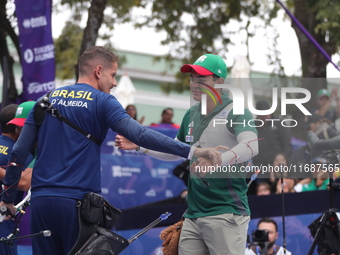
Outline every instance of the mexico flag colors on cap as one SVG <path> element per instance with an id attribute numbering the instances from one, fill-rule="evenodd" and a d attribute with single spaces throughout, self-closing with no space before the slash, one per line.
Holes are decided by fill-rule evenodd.
<path id="1" fill-rule="evenodd" d="M 203 75 L 210 75 L 214 74 L 222 78 L 226 78 L 228 72 L 227 69 L 225 62 L 220 56 L 212 54 L 205 54 L 198 58 L 193 65 L 187 64 L 182 66 L 180 70 L 182 71 L 180 72 L 186 73 L 190 72 L 193 70 L 197 72 L 198 74 Z"/>
<path id="2" fill-rule="evenodd" d="M 19 126 L 24 126 L 25 121 L 28 116 L 28 115 L 35 104 L 37 102 L 33 101 L 28 101 L 19 105 L 16 111 L 15 118 L 8 122 L 7 125 L 11 124 Z"/>

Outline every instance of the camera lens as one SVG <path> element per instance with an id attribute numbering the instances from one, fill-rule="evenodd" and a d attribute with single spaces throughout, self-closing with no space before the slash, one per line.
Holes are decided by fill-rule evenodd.
<path id="1" fill-rule="evenodd" d="M 252 240 L 255 242 L 264 242 L 268 241 L 268 232 L 264 230 L 259 229 L 255 230 L 252 234 Z"/>
<path id="2" fill-rule="evenodd" d="M 263 239 L 265 235 L 264 231 L 262 230 L 256 230 L 254 233 L 254 237 L 257 239 Z"/>

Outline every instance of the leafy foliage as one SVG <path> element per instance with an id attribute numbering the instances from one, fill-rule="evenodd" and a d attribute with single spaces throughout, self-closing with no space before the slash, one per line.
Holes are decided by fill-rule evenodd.
<path id="1" fill-rule="evenodd" d="M 232 35 L 241 31 L 245 31 L 247 36 L 246 44 L 249 38 L 253 37 L 258 26 L 251 23 L 252 18 L 263 21 L 264 26 L 271 26 L 270 21 L 277 16 L 278 6 L 273 4 L 268 4 L 268 1 L 262 0 L 189 0 L 184 1 L 178 0 L 169 1 L 165 0 L 154 0 L 152 4 L 152 16 L 146 17 L 146 21 L 135 25 L 138 27 L 149 26 L 153 27 L 158 31 L 166 31 L 167 35 L 166 39 L 161 42 L 164 45 L 169 45 L 172 51 L 165 57 L 170 61 L 174 58 L 178 58 L 182 60 L 183 64 L 188 63 L 193 63 L 197 58 L 203 54 L 208 53 L 218 54 L 224 56 L 228 50 L 228 45 L 234 44 L 231 39 Z M 176 84 L 163 84 L 162 89 L 168 94 L 172 89 L 180 92 L 189 88 L 189 84 L 187 76 L 177 72 L 176 77 L 178 81 Z M 279 66 L 275 69 L 279 74 L 282 69 L 278 53 L 271 61 L 277 61 Z M 232 30 L 230 25 L 233 21 L 239 23 L 239 30 Z"/>
<path id="2" fill-rule="evenodd" d="M 1 61 L 0 61 L 2 72 L 5 73 L 3 81 L 3 95 L 7 95 L 7 99 L 3 97 L 2 106 L 4 106 L 10 103 L 15 103 L 18 97 L 13 67 L 15 62 L 16 56 L 19 60 L 21 58 L 19 42 L 19 38 L 15 31 L 15 26 L 17 26 L 15 13 L 14 10 L 14 0 L 4 0 L 0 2 L 0 57 Z M 15 48 L 15 52 L 13 52 L 13 47 Z"/>
<path id="3" fill-rule="evenodd" d="M 152 16 L 146 18 L 145 22 L 136 25 L 140 27 L 146 25 L 153 27 L 158 31 L 167 31 L 167 38 L 161 43 L 172 46 L 172 50 L 167 57 L 170 61 L 174 57 L 182 59 L 184 63 L 192 63 L 201 55 L 205 53 L 215 53 L 222 56 L 226 54 L 228 45 L 233 44 L 231 37 L 235 31 L 230 30 L 231 22 L 236 21 L 241 24 L 239 30 L 244 30 L 247 35 L 246 43 L 255 33 L 257 26 L 251 23 L 262 21 L 265 28 L 271 27 L 271 43 L 268 47 L 270 52 L 267 56 L 269 62 L 274 68 L 273 72 L 281 77 L 286 77 L 281 60 L 281 54 L 277 49 L 277 44 L 280 33 L 272 23 L 273 19 L 278 17 L 278 12 L 283 9 L 277 3 L 264 0 L 193 0 L 189 1 L 175 0 L 171 1 L 163 0 L 153 0 L 152 9 Z M 285 0 L 284 3 L 292 10 L 298 11 L 297 15 L 307 29 L 330 55 L 337 53 L 340 41 L 340 2 L 333 0 L 328 1 L 320 0 L 307 1 L 303 0 Z M 296 31 L 299 38 L 303 68 L 303 76 L 308 77 L 326 77 L 326 68 L 327 62 L 321 54 L 308 40 L 295 26 Z M 167 92 L 174 90 L 180 92 L 187 88 L 183 74 L 176 74 L 178 84 L 164 84 L 163 89 Z M 302 3 L 303 9 L 298 8 Z M 308 48 L 308 52 L 303 51 Z"/>
<path id="4" fill-rule="evenodd" d="M 130 13 L 133 7 L 138 6 L 136 7 L 144 6 L 140 0 L 127 0 L 123 1 L 105 0 L 79 1 L 81 0 L 60 0 L 59 3 L 54 6 L 56 12 L 60 11 L 62 6 L 66 6 L 72 10 L 73 15 L 67 23 L 63 32 L 57 40 L 55 49 L 56 55 L 57 77 L 63 79 L 74 77 L 78 56 L 87 48 L 96 44 L 97 39 L 101 39 L 107 46 L 112 47 L 109 39 L 113 36 L 114 24 L 126 22 L 130 21 Z M 86 27 L 83 29 L 79 26 L 86 10 L 88 19 Z M 104 33 L 99 33 L 99 28 L 103 28 Z"/>
<path id="5" fill-rule="evenodd" d="M 276 18 L 281 7 L 274 2 L 266 0 L 137 0 L 116 1 L 112 0 L 55 0 L 53 8 L 54 12 L 61 11 L 65 6 L 71 10 L 73 14 L 71 18 L 66 24 L 61 36 L 56 41 L 57 77 L 64 79 L 73 77 L 75 62 L 80 52 L 81 45 L 84 40 L 90 39 L 91 43 L 95 42 L 98 38 L 111 47 L 110 39 L 114 34 L 115 24 L 126 22 L 135 22 L 135 26 L 139 28 L 146 26 L 154 27 L 158 31 L 166 31 L 167 37 L 160 43 L 171 46 L 171 50 L 165 58 L 170 61 L 177 57 L 185 63 L 192 63 L 203 53 L 214 53 L 223 56 L 228 52 L 228 45 L 232 45 L 232 35 L 241 31 L 246 32 L 246 42 L 255 35 L 258 26 L 254 20 L 262 22 L 263 26 L 275 28 L 272 24 L 272 20 Z M 295 14 L 307 29 L 330 55 L 339 51 L 340 41 L 340 2 L 336 0 L 315 0 L 311 1 L 299 0 L 285 0 L 284 2 Z M 311 59 L 314 54 L 319 54 L 315 48 L 302 55 L 304 75 L 310 77 L 320 77 L 325 76 L 325 69 L 327 62 L 321 61 L 322 57 Z M 101 28 L 100 33 L 92 32 L 86 37 L 87 30 L 80 27 L 80 23 L 86 12 L 90 16 L 89 12 L 95 3 L 106 7 L 102 10 L 103 18 L 97 25 Z M 281 63 L 280 54 L 276 48 L 277 42 L 280 32 L 274 30 L 273 44 L 269 46 L 271 54 L 267 56 L 269 61 L 274 67 L 274 72 L 284 77 L 284 70 Z M 169 92 L 173 90 L 181 92 L 188 88 L 188 76 L 180 73 L 176 74 L 178 80 L 177 84 L 163 84 L 164 91 Z M 144 8 L 151 7 L 152 12 L 150 16 L 145 16 L 142 21 L 132 20 L 131 13 L 134 8 Z M 300 50 L 311 49 L 310 43 L 296 29 L 300 42 Z M 6 18 L 12 25 L 13 29 L 16 25 L 15 16 L 6 14 Z M 238 30 L 232 29 L 230 23 L 239 23 Z M 11 38 L 15 40 L 16 36 L 12 34 Z M 3 3 L 14 1 L 9 0 Z"/>
<path id="6" fill-rule="evenodd" d="M 317 1 L 315 8 L 317 12 L 316 18 L 319 22 L 315 28 L 315 32 L 324 34 L 326 36 L 326 40 L 334 40 L 336 44 L 336 47 L 340 47 L 340 2 L 338 1 L 333 1 Z"/>
<path id="7" fill-rule="evenodd" d="M 63 29 L 61 34 L 58 39 L 54 41 L 56 55 L 55 59 L 57 64 L 56 65 L 56 77 L 63 80 L 73 78 L 75 73 L 74 69 L 77 64 L 77 61 L 80 48 L 80 44 L 83 36 L 83 30 L 78 24 L 68 21 Z"/>

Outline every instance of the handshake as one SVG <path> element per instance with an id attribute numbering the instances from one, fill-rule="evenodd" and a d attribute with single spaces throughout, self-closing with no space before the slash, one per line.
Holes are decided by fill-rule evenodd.
<path id="1" fill-rule="evenodd" d="M 218 146 L 214 148 L 199 148 L 192 145 L 188 159 L 196 158 L 195 162 L 189 167 L 191 171 L 198 167 L 212 166 L 221 165 L 222 163 L 222 154 L 220 151 L 224 150 L 225 151 L 230 149 L 224 146 Z M 115 146 L 122 150 L 135 150 L 142 153 L 147 154 L 152 157 L 165 161 L 173 161 L 182 159 L 181 157 L 165 153 L 150 150 L 140 147 L 127 139 L 123 136 L 119 135 L 116 135 Z M 206 173 L 201 173 L 200 176 L 204 175 Z"/>
<path id="2" fill-rule="evenodd" d="M 218 146 L 214 148 L 196 148 L 195 151 L 194 156 L 198 158 L 190 165 L 190 169 L 191 173 L 196 174 L 197 174 L 201 177 L 202 177 L 207 173 L 210 171 L 195 171 L 198 169 L 210 169 L 210 166 L 220 166 L 222 163 L 222 159 L 221 155 L 220 150 L 228 150 L 228 148 L 224 146 Z M 210 150 L 210 152 L 214 151 L 215 154 L 218 153 L 218 156 L 216 156 L 216 159 L 210 157 L 208 153 Z"/>

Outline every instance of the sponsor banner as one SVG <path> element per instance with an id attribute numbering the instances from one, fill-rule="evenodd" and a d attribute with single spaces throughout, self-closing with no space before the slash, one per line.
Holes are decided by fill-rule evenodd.
<path id="1" fill-rule="evenodd" d="M 18 20 L 20 47 L 22 58 L 22 63 L 23 75 L 22 80 L 23 84 L 22 101 L 32 100 L 36 100 L 43 95 L 47 93 L 55 88 L 55 71 L 54 48 L 51 27 L 51 0 L 38 0 L 34 1 L 16 0 L 16 13 Z"/>
<path id="2" fill-rule="evenodd" d="M 183 161 L 166 162 L 152 158 L 147 155 L 133 151 L 126 151 L 118 150 L 114 145 L 115 133 L 110 130 L 107 135 L 105 140 L 102 145 L 101 153 L 102 179 L 102 194 L 115 206 L 120 209 L 124 209 L 174 197 L 179 195 L 182 190 L 186 189 L 183 181 L 173 175 L 172 170 Z M 167 129 L 162 128 L 157 130 L 171 137 L 175 137 L 178 131 L 174 129 Z"/>

